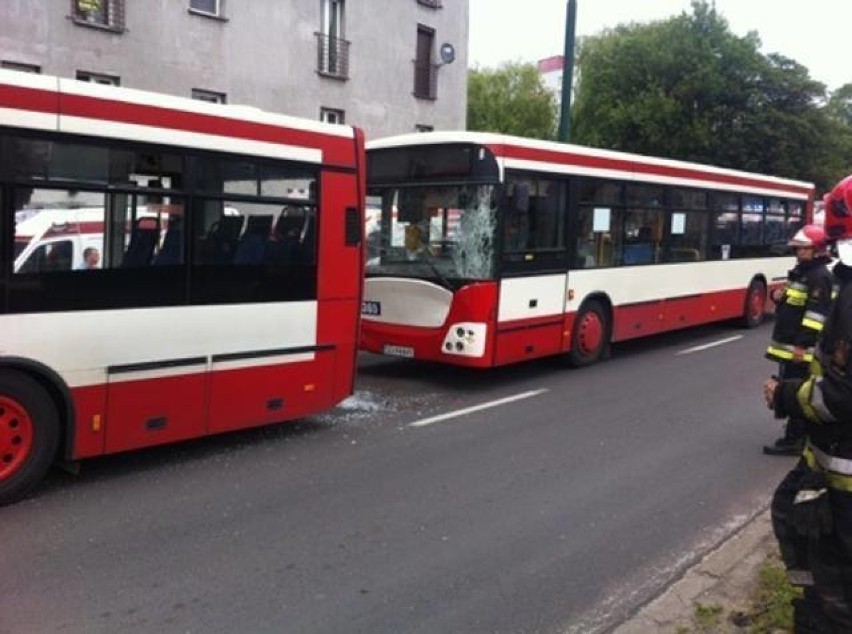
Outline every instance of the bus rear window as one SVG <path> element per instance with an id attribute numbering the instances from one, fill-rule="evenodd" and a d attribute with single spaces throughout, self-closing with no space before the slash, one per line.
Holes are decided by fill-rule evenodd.
<path id="1" fill-rule="evenodd" d="M 28 240 L 16 240 L 14 244 L 14 253 L 13 260 L 17 259 L 17 258 L 23 251 L 27 246 L 29 242 Z"/>

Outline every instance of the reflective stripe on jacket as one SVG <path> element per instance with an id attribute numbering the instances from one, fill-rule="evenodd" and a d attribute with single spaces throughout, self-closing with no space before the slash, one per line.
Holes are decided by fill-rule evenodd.
<path id="1" fill-rule="evenodd" d="M 799 361 L 807 364 L 813 360 L 816 342 L 824 327 L 827 316 L 831 306 L 834 287 L 833 278 L 826 266 L 826 258 L 818 258 L 811 261 L 798 263 L 788 274 L 788 279 L 777 304 L 771 343 L 766 351 L 766 357 L 777 362 L 788 362 Z M 798 359 L 795 354 L 796 349 L 801 349 L 804 353 Z"/>

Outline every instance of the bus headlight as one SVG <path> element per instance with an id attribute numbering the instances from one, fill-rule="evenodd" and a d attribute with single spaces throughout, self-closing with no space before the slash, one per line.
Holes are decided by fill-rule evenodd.
<path id="1" fill-rule="evenodd" d="M 474 357 L 482 357 L 484 353 L 487 329 L 486 324 L 469 322 L 452 324 L 449 328 L 442 344 L 442 350 L 446 354 Z"/>

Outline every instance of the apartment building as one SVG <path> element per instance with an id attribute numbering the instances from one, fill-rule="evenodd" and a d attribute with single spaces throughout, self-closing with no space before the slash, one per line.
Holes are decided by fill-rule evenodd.
<path id="1" fill-rule="evenodd" d="M 1 0 L 0 5 L 0 66 L 231 104 L 243 104 L 292 115 L 361 126 L 371 138 L 419 130 L 464 129 L 467 99 L 468 0 Z"/>

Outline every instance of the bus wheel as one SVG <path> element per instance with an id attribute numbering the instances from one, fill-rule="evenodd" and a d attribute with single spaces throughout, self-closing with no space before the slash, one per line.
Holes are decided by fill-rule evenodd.
<path id="1" fill-rule="evenodd" d="M 43 479 L 55 456 L 59 439 L 59 423 L 56 408 L 48 392 L 34 380 L 21 373 L 9 371 L 0 371 L 0 505 L 7 504 L 19 499 Z"/>
<path id="2" fill-rule="evenodd" d="M 597 301 L 589 301 L 582 305 L 574 323 L 571 349 L 568 355 L 569 362 L 576 367 L 586 366 L 595 363 L 603 356 L 608 344 L 608 334 L 609 330 L 608 319 L 605 311 Z"/>
<path id="3" fill-rule="evenodd" d="M 764 319 L 767 296 L 767 290 L 765 285 L 761 281 L 754 279 L 750 284 L 746 293 L 743 317 L 741 321 L 742 325 L 747 328 L 754 328 L 760 325 Z"/>

